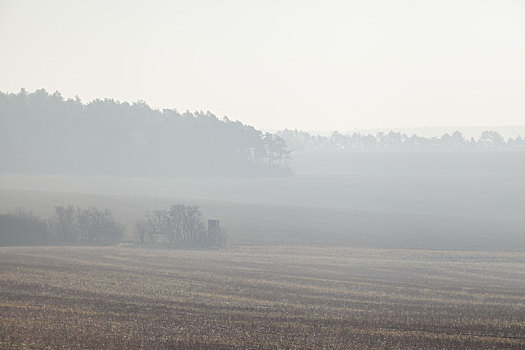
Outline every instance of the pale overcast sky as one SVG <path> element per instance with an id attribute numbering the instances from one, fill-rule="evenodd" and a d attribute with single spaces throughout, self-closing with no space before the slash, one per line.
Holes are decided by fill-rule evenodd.
<path id="1" fill-rule="evenodd" d="M 310 130 L 455 125 L 488 125 L 525 124 L 525 0 L 383 1 L 90 1 L 10 1 L 0 0 L 0 91 L 14 92 L 23 87 L 30 91 L 40 88 L 60 92 L 68 98 L 78 94 L 85 102 L 101 96 L 127 101 L 144 100 L 154 107 L 211 111 L 220 116 L 226 115 L 263 129 L 296 128 Z"/>

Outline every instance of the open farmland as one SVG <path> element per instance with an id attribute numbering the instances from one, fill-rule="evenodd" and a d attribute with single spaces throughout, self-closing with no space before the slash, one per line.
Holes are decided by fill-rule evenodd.
<path id="1" fill-rule="evenodd" d="M 48 247 L 0 248 L 0 348 L 97 348 L 112 349 L 135 348 L 244 349 L 353 349 L 525 349 L 525 253 L 463 252 L 408 250 L 384 250 L 337 248 L 241 246 L 226 250 L 208 251 L 193 251 L 115 247 Z"/>
<path id="2" fill-rule="evenodd" d="M 334 175 L 301 175 L 285 178 L 122 178 L 99 177 L 0 175 L 0 213 L 13 212 L 19 207 L 27 209 L 44 219 L 52 217 L 56 205 L 94 206 L 112 210 L 117 220 L 126 226 L 125 240 L 136 240 L 135 224 L 147 211 L 164 208 L 177 203 L 196 204 L 201 208 L 204 217 L 221 219 L 221 226 L 227 230 L 229 241 L 234 244 L 318 245 L 387 248 L 516 251 L 525 251 L 525 186 L 522 180 L 525 173 L 519 166 L 505 176 L 498 173 L 498 168 L 488 174 L 482 171 L 469 173 L 453 172 L 436 175 L 426 174 L 422 168 L 412 174 L 395 173 L 393 166 L 376 169 L 371 165 L 387 162 L 388 156 L 376 154 L 373 162 L 364 164 L 366 157 L 354 155 L 341 156 L 340 166 L 356 163 L 355 173 Z M 407 167 L 418 164 L 416 155 L 410 155 L 410 161 L 398 160 Z M 516 156 L 514 163 L 509 160 L 507 164 L 525 164 L 525 159 Z M 488 165 L 496 165 L 494 158 L 487 160 Z M 455 162 L 466 161 L 464 157 Z"/>

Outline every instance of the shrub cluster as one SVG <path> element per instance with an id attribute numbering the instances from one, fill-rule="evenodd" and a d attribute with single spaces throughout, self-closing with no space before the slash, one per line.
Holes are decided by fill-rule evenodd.
<path id="1" fill-rule="evenodd" d="M 70 206 L 64 207 L 58 205 L 55 209 L 55 215 L 50 225 L 57 241 L 64 243 L 110 244 L 118 242 L 121 238 L 124 231 L 124 227 L 113 219 L 112 212 L 106 209 L 101 210 L 94 207 L 84 208 Z"/>
<path id="2" fill-rule="evenodd" d="M 156 243 L 159 238 L 164 242 L 170 245 L 180 247 L 216 247 L 224 245 L 226 240 L 226 236 L 224 231 L 219 229 L 213 230 L 206 229 L 202 217 L 199 207 L 194 205 L 186 205 L 178 204 L 164 210 L 155 210 L 146 214 L 144 219 L 137 221 L 136 226 L 140 241 L 143 245 L 147 239 L 152 243 Z"/>
<path id="3" fill-rule="evenodd" d="M 41 220 L 31 213 L 20 208 L 15 214 L 0 214 L 0 245 L 7 246 L 43 245 L 48 243 L 50 236 L 50 231 L 46 222 Z"/>

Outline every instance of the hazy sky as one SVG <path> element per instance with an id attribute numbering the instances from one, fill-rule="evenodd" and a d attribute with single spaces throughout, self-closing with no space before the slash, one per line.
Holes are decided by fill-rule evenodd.
<path id="1" fill-rule="evenodd" d="M 78 94 L 85 102 L 98 97 L 110 97 L 124 101 L 144 100 L 154 107 L 210 111 L 266 129 L 291 128 L 318 130 L 439 125 L 484 125 L 525 124 L 525 0 L 415 1 L 210 1 L 10 1 L 0 0 L 0 90 L 12 92 L 24 87 L 30 91 L 43 87 L 52 92 L 58 89 L 66 98 Z"/>

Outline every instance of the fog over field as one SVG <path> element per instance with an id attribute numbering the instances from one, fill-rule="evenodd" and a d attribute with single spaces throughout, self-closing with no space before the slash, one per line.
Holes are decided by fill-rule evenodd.
<path id="1" fill-rule="evenodd" d="M 263 178 L 134 178 L 43 176 L 2 176 L 3 211 L 7 211 L 24 206 L 44 216 L 51 216 L 55 205 L 79 204 L 109 207 L 128 228 L 126 240 L 135 240 L 134 223 L 145 211 L 161 208 L 177 202 L 199 204 L 205 216 L 221 218 L 232 243 L 289 244 L 312 244 L 375 247 L 481 250 L 525 250 L 524 226 L 525 188 L 522 180 L 524 175 L 525 152 L 489 153 L 480 154 L 450 153 L 421 154 L 417 153 L 366 153 L 338 155 L 322 154 L 300 155 L 292 162 L 297 168 L 295 176 Z M 512 171 L 503 169 L 504 162 L 508 164 Z"/>
<path id="2" fill-rule="evenodd" d="M 525 7 L 522 1 L 418 1 L 414 0 L 237 2 L 233 1 L 47 1 L 0 1 L 0 349 L 525 349 Z"/>

